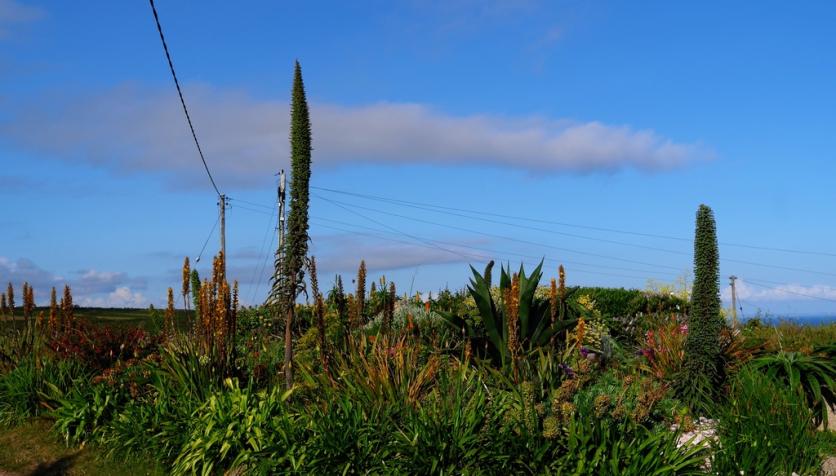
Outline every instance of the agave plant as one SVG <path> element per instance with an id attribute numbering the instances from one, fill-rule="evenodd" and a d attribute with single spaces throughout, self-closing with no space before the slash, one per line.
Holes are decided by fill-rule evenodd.
<path id="1" fill-rule="evenodd" d="M 473 341 L 473 348 L 500 366 L 504 367 L 512 364 L 516 354 L 527 354 L 536 349 L 549 345 L 551 337 L 571 327 L 577 320 L 562 298 L 555 313 L 556 318 L 552 320 L 552 311 L 548 300 L 535 298 L 535 293 L 542 275 L 542 262 L 527 276 L 522 264 L 517 275 L 512 275 L 509 268 L 502 267 L 499 285 L 500 295 L 512 298 L 495 299 L 491 292 L 491 272 L 494 264 L 492 260 L 486 267 L 483 275 L 471 266 L 472 276 L 468 289 L 476 304 L 482 325 L 478 325 L 471 320 L 452 314 L 441 314 L 446 323 Z"/>
<path id="2" fill-rule="evenodd" d="M 804 398 L 809 407 L 813 412 L 813 423 L 817 426 L 823 423 L 826 428 L 828 417 L 827 407 L 836 410 L 836 366 L 830 357 L 815 354 L 809 355 L 796 352 L 780 352 L 776 354 L 762 356 L 752 361 L 752 365 L 756 368 L 762 370 L 768 375 L 785 384 Z"/>

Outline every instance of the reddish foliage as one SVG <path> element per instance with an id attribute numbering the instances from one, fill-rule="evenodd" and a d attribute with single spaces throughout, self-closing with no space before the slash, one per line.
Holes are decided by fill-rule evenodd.
<path id="1" fill-rule="evenodd" d="M 660 379 L 667 379 L 676 375 L 681 369 L 684 358 L 684 345 L 688 331 L 688 326 L 678 321 L 676 317 L 672 317 L 664 321 L 656 328 L 647 331 L 643 348 L 638 352 L 646 358 L 645 368 L 651 372 L 654 376 Z"/>
<path id="2" fill-rule="evenodd" d="M 73 327 L 58 334 L 49 341 L 49 347 L 58 357 L 76 359 L 96 369 L 107 369 L 119 360 L 143 358 L 152 352 L 157 344 L 156 339 L 140 328 L 122 329 L 116 329 L 106 326 L 95 326 L 80 322 L 76 322 Z"/>

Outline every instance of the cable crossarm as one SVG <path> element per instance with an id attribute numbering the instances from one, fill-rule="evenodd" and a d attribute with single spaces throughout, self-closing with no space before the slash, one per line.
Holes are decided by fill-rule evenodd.
<path id="1" fill-rule="evenodd" d="M 164 35 L 155 5 L 154 0 L 149 0 L 152 10 L 156 25 L 164 50 L 171 74 L 172 74 L 181 104 L 196 147 L 205 170 L 215 191 L 218 196 L 222 195 L 209 169 L 195 131 L 182 91 Z"/>

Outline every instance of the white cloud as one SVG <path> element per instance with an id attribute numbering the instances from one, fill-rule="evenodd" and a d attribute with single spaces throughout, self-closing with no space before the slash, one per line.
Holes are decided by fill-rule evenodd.
<path id="1" fill-rule="evenodd" d="M 2 286 L 0 292 L 5 292 L 6 283 L 11 282 L 18 293 L 24 282 L 28 282 L 34 289 L 36 302 L 42 304 L 48 302 L 50 290 L 54 286 L 60 294 L 65 283 L 71 286 L 75 302 L 81 305 L 106 305 L 106 307 L 140 307 L 147 301 L 143 295 L 135 292 L 130 289 L 146 289 L 146 278 L 132 277 L 122 272 L 101 271 L 90 269 L 73 272 L 66 278 L 40 267 L 30 259 L 22 258 L 15 260 L 0 256 L 0 282 Z"/>
<path id="2" fill-rule="evenodd" d="M 24 258 L 20 258 L 16 260 L 12 260 L 6 257 L 0 256 L 0 282 L 4 285 L 0 292 L 4 292 L 6 284 L 10 282 L 16 287 L 21 286 L 25 282 L 29 283 L 37 291 L 40 289 L 48 289 L 53 286 L 60 286 L 63 282 L 63 278 L 52 273 L 40 267 L 31 260 Z"/>
<path id="3" fill-rule="evenodd" d="M 126 307 L 131 308 L 136 308 L 145 307 L 148 302 L 145 296 L 141 293 L 132 291 L 128 286 L 120 286 L 105 296 L 93 297 L 85 297 L 80 300 L 79 305 L 86 307 L 97 307 L 120 308 Z"/>
<path id="4" fill-rule="evenodd" d="M 140 278 L 130 278 L 126 273 L 118 272 L 98 271 L 93 269 L 83 270 L 78 272 L 78 276 L 73 279 L 73 290 L 81 294 L 94 294 L 112 292 L 116 290 L 121 286 L 128 285 L 135 287 L 144 288 L 146 283 L 144 279 Z"/>
<path id="5" fill-rule="evenodd" d="M 451 115 L 421 104 L 381 103 L 354 107 L 326 104 L 311 104 L 315 165 L 331 165 L 356 163 L 466 165 L 489 165 L 539 173 L 610 171 L 626 168 L 661 170 L 712 157 L 711 152 L 697 144 L 678 143 L 651 130 L 639 130 L 626 126 L 534 116 L 512 117 L 485 114 Z M 205 181 L 176 94 L 126 85 L 98 95 L 74 99 L 49 97 L 40 104 L 20 104 L 12 121 L 0 126 L 0 136 L 19 146 L 43 152 L 62 160 L 87 162 L 119 172 L 145 171 L 171 174 L 176 180 Z M 279 167 L 286 167 L 288 152 L 288 108 L 287 103 L 259 100 L 240 92 L 189 84 L 186 89 L 189 106 L 210 167 L 228 186 L 268 181 Z"/>
<path id="6" fill-rule="evenodd" d="M 836 287 L 822 284 L 811 285 L 789 284 L 776 285 L 771 287 L 764 287 L 745 282 L 743 279 L 738 279 L 736 285 L 736 291 L 739 298 L 744 300 L 761 301 L 799 301 L 823 298 L 836 300 Z M 724 301 L 731 301 L 731 288 L 727 286 L 723 290 L 721 295 Z"/>

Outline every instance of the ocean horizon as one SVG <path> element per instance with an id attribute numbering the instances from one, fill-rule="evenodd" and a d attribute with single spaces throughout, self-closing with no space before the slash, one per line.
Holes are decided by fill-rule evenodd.
<path id="1" fill-rule="evenodd" d="M 752 316 L 745 316 L 741 317 L 741 321 L 744 322 L 754 319 L 760 319 L 761 323 L 772 325 L 782 322 L 791 322 L 802 325 L 811 325 L 811 326 L 828 324 L 836 322 L 836 315 L 799 315 L 795 316 L 757 315 Z"/>

